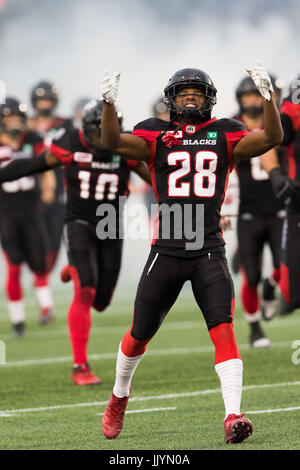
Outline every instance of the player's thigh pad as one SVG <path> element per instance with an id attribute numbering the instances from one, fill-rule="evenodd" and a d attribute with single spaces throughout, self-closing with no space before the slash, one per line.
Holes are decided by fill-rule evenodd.
<path id="1" fill-rule="evenodd" d="M 138 287 L 135 301 L 133 326 L 131 334 L 135 339 L 144 340 L 152 337 L 159 328 L 163 320 L 177 298 L 185 281 L 184 274 L 180 268 L 178 258 L 157 253 L 151 251 L 140 280 Z"/>
<path id="2" fill-rule="evenodd" d="M 261 276 L 261 259 L 266 233 L 266 228 L 261 218 L 255 217 L 251 220 L 244 220 L 239 216 L 237 228 L 240 258 L 241 264 L 247 279 L 247 282 L 250 287 L 254 287 L 259 283 Z"/>
<path id="3" fill-rule="evenodd" d="M 64 238 L 66 245 L 70 267 L 71 266 L 76 269 L 79 279 L 81 287 L 96 287 L 97 283 L 97 239 L 95 231 L 95 227 L 91 226 L 87 221 L 70 221 L 65 224 L 64 231 Z"/>
<path id="4" fill-rule="evenodd" d="M 226 258 L 223 253 L 216 252 L 209 255 L 205 255 L 198 257 L 192 274 L 191 280 L 194 296 L 202 312 L 209 330 L 214 327 L 222 323 L 231 323 L 233 319 L 234 297 L 234 289 Z"/>
<path id="5" fill-rule="evenodd" d="M 17 220 L 11 219 L 6 217 L 1 220 L 1 241 L 2 247 L 10 263 L 14 265 L 19 265 L 25 260 L 24 245 L 23 247 L 22 233 Z"/>
<path id="6" fill-rule="evenodd" d="M 115 239 L 117 240 L 98 240 L 98 249 L 97 264 L 98 280 L 96 290 L 96 295 L 94 303 L 95 308 L 102 310 L 110 303 L 118 279 L 121 266 L 122 250 L 122 240 Z"/>
<path id="7" fill-rule="evenodd" d="M 31 218 L 27 218 L 23 223 L 23 232 L 26 255 L 26 260 L 29 266 L 33 272 L 38 273 L 45 273 L 47 270 L 47 254 L 49 247 L 49 240 L 47 234 L 46 228 L 44 222 L 40 213 L 35 213 Z"/>

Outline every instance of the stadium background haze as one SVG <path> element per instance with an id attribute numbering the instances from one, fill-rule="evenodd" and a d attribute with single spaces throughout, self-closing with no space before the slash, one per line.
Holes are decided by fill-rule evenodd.
<path id="1" fill-rule="evenodd" d="M 281 77 L 287 86 L 299 73 L 299 37 L 300 9 L 298 0 L 251 0 L 243 3 L 238 0 L 211 0 L 207 2 L 198 0 L 109 0 L 0 0 L 0 46 L 1 68 L 0 79 L 5 82 L 7 95 L 15 96 L 29 105 L 30 101 L 29 95 L 31 87 L 39 80 L 55 81 L 60 91 L 60 101 L 57 112 L 67 117 L 71 115 L 77 99 L 83 96 L 99 97 L 101 80 L 105 69 L 121 72 L 121 78 L 118 105 L 124 115 L 124 127 L 129 130 L 138 122 L 150 116 L 152 104 L 160 95 L 171 75 L 178 69 L 191 66 L 201 68 L 211 75 L 218 90 L 218 101 L 213 114 L 219 117 L 231 117 L 237 109 L 234 92 L 237 85 L 245 73 L 245 67 L 253 65 L 258 57 L 270 72 Z M 122 271 L 117 291 L 130 287 L 134 292 L 149 250 L 150 240 L 125 240 Z M 66 258 L 63 252 L 53 276 L 53 283 L 59 285 L 58 270 Z M 231 230 L 226 236 L 228 254 L 233 247 L 234 234 Z M 141 195 L 132 195 L 130 204 L 141 201 Z M 4 281 L 4 265 L 1 259 L 1 286 Z"/>

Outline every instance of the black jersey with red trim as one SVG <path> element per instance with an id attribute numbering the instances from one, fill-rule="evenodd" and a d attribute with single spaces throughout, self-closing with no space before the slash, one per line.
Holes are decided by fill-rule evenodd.
<path id="1" fill-rule="evenodd" d="M 293 103 L 292 99 L 292 95 L 284 100 L 281 106 L 281 118 L 284 134 L 283 145 L 287 145 L 288 163 L 288 174 L 289 178 L 294 179 L 300 182 L 300 104 Z"/>
<path id="2" fill-rule="evenodd" d="M 0 186 L 0 207 L 1 215 L 7 217 L 23 216 L 37 209 L 40 199 L 40 191 L 37 176 L 26 176 L 15 180 L 3 183 Z M 12 160 L 18 159 L 29 158 L 41 155 L 45 150 L 45 146 L 44 141 L 38 133 L 30 131 L 24 135 L 22 140 L 18 149 L 13 149 L 9 146 L 2 144 L 0 139 L 0 165 L 4 166 Z"/>
<path id="3" fill-rule="evenodd" d="M 95 225 L 108 214 L 102 217 L 96 214 L 99 205 L 104 204 L 110 204 L 116 215 L 116 233 L 119 234 L 119 197 L 129 195 L 128 186 L 130 171 L 139 163 L 136 161 L 128 161 L 117 154 L 110 151 L 96 148 L 88 145 L 85 140 L 82 131 L 78 129 L 72 128 L 67 129 L 61 128 L 57 133 L 50 146 L 50 152 L 58 158 L 65 167 L 65 181 L 67 189 L 67 197 L 65 217 L 66 222 L 77 219 L 86 221 Z"/>
<path id="4" fill-rule="evenodd" d="M 276 214 L 284 208 L 283 204 L 276 198 L 273 191 L 268 173 L 264 169 L 261 164 L 260 157 L 258 156 L 238 163 L 236 169 L 239 179 L 239 191 L 240 195 L 239 212 L 263 215 L 272 215 Z M 252 132 L 256 131 L 252 129 L 247 129 Z M 238 117 L 238 120 L 242 121 L 241 117 Z"/>
<path id="5" fill-rule="evenodd" d="M 148 166 L 152 176 L 152 185 L 159 207 L 159 218 L 152 242 L 153 249 L 161 253 L 179 256 L 198 256 L 208 252 L 222 250 L 225 243 L 219 228 L 220 218 L 220 212 L 226 189 L 229 175 L 233 167 L 232 154 L 234 147 L 242 137 L 249 134 L 244 125 L 236 120 L 214 118 L 200 125 L 183 124 L 178 130 L 177 123 L 164 121 L 156 118 L 151 118 L 136 125 L 133 134 L 142 138 L 149 144 L 151 157 Z"/>

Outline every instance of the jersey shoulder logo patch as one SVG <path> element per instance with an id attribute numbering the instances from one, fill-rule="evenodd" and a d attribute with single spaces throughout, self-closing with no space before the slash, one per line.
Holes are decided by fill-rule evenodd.
<path id="1" fill-rule="evenodd" d="M 80 152 L 75 152 L 74 155 L 74 160 L 75 162 L 86 163 L 91 163 L 93 159 L 93 155 L 92 153 Z"/>

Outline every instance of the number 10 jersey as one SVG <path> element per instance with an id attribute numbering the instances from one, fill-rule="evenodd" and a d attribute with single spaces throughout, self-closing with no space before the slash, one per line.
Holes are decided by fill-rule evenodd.
<path id="1" fill-rule="evenodd" d="M 230 172 L 233 168 L 232 155 L 233 149 L 240 139 L 249 133 L 243 123 L 232 119 L 212 119 L 200 125 L 184 124 L 178 129 L 177 123 L 164 121 L 155 118 L 151 118 L 136 125 L 133 134 L 144 139 L 149 146 L 151 155 L 148 166 L 152 176 L 152 185 L 159 208 L 158 222 L 154 232 L 152 243 L 153 249 L 158 252 L 178 256 L 198 256 L 208 252 L 223 250 L 224 240 L 219 226 L 221 206 L 224 198 Z"/>

